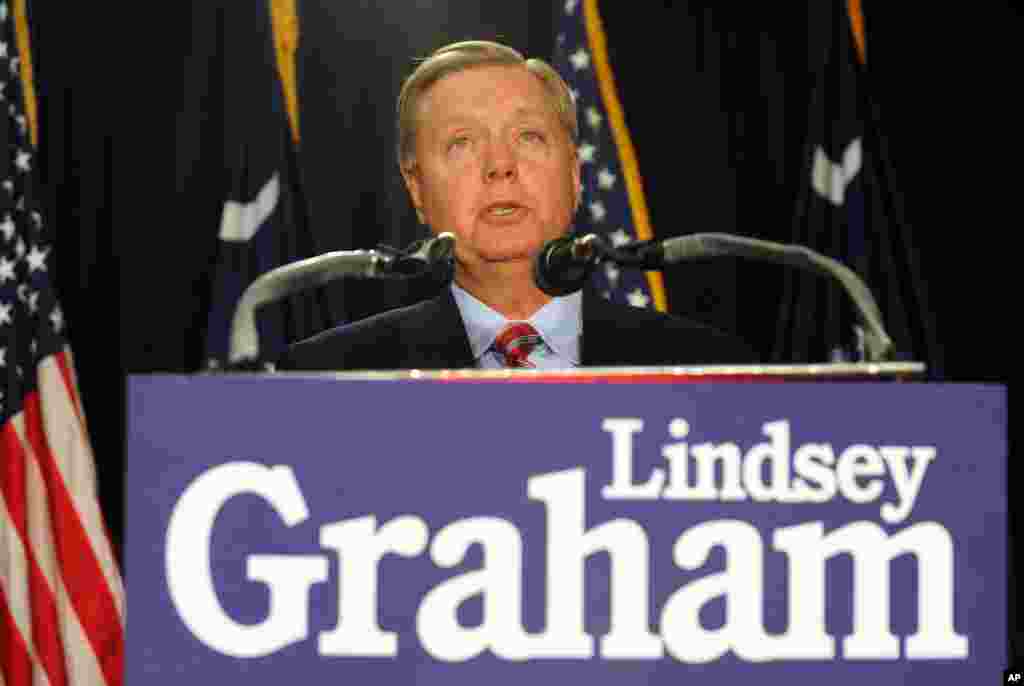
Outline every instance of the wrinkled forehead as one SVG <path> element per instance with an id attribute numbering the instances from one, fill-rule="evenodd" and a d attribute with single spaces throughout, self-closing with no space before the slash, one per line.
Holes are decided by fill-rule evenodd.
<path id="1" fill-rule="evenodd" d="M 556 99 L 542 79 L 523 65 L 474 65 L 473 66 L 446 74 L 432 83 L 422 92 L 416 107 L 416 123 L 418 128 L 428 129 L 446 125 L 453 120 L 499 114 L 510 116 L 542 118 L 558 122 Z"/>

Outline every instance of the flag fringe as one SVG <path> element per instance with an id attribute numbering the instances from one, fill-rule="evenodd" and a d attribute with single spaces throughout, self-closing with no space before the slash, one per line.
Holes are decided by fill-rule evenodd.
<path id="1" fill-rule="evenodd" d="M 596 0 L 585 0 L 583 6 L 584 20 L 593 60 L 596 78 L 604 106 L 608 114 L 611 132 L 620 156 L 629 202 L 632 212 L 638 240 L 652 240 L 654 236 L 642 183 L 637 156 L 625 121 L 624 110 L 618 97 L 617 90 L 607 51 L 607 41 Z M 656 309 L 661 312 L 669 310 L 663 276 L 660 272 L 650 271 L 645 273 Z"/>

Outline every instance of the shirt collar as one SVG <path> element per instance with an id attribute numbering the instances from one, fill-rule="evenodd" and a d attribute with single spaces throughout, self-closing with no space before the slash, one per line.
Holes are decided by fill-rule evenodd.
<path id="1" fill-rule="evenodd" d="M 547 345 L 558 355 L 578 366 L 580 359 L 580 346 L 579 341 L 582 330 L 582 292 L 578 291 L 566 296 L 554 297 L 527 320 L 537 331 Z M 464 323 L 474 359 L 478 360 L 492 345 L 496 337 L 511 320 L 482 302 L 452 281 L 451 289 Z"/>

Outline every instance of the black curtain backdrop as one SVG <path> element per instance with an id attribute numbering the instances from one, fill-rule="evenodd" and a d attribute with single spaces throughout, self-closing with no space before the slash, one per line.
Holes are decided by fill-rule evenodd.
<path id="1" fill-rule="evenodd" d="M 58 224 L 58 280 L 99 469 L 102 503 L 117 544 L 123 535 L 124 383 L 127 374 L 196 371 L 202 360 L 202 330 L 223 192 L 224 82 L 223 30 L 227 24 L 263 21 L 264 4 L 222 0 L 142 4 L 95 14 L 96 7 L 30 0 L 34 61 L 40 101 L 41 176 L 49 196 L 49 221 Z M 911 227 L 949 382 L 1009 382 L 1016 341 L 1013 275 L 1019 140 L 1015 101 L 1019 10 L 1008 2 L 952 4 L 908 11 L 903 3 L 864 0 L 868 39 L 868 66 L 879 122 L 888 141 L 892 176 Z M 821 0 L 788 3 L 602 2 L 613 67 L 637 152 L 656 231 L 660 236 L 715 230 L 785 241 L 791 232 L 812 75 L 825 50 Z M 413 59 L 453 39 L 488 38 L 510 43 L 529 55 L 550 57 L 562 2 L 468 3 L 445 0 L 394 3 L 299 0 L 302 25 L 299 58 L 303 169 L 318 251 L 372 247 L 381 242 L 403 247 L 424 234 L 409 206 L 394 159 L 394 100 Z M 782 267 L 718 261 L 667 275 L 670 309 L 735 330 L 767 355 L 775 337 Z M 345 283 L 329 291 L 334 319 L 353 319 L 427 295 L 423 284 L 375 286 Z M 1011 456 L 1009 489 L 1012 513 L 1019 472 Z M 1012 597 L 1008 617 L 1015 633 L 1018 602 Z"/>

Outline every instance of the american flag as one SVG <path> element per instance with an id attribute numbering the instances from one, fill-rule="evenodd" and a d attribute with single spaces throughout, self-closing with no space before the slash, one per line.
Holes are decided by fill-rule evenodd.
<path id="1" fill-rule="evenodd" d="M 26 41 L 23 6 L 0 0 L 0 105 L 6 110 L 5 155 L 0 160 L 0 283 L 0 543 L 0 686 L 87 686 L 123 683 L 124 604 L 122 583 L 98 503 L 96 473 L 70 351 L 64 336 L 65 322 L 53 288 L 54 231 L 44 220 L 32 185 L 36 155 L 30 140 L 17 38 Z"/>
<path id="2" fill-rule="evenodd" d="M 615 245 L 653 238 L 636 157 L 626 126 L 623 110 L 618 98 L 606 47 L 606 40 L 598 10 L 597 0 L 564 0 L 554 53 L 554 66 L 566 81 L 574 96 L 580 121 L 580 137 L 578 151 L 582 164 L 583 197 L 575 228 L 577 234 L 596 233 Z M 664 311 L 668 308 L 661 273 L 621 270 L 611 264 L 605 264 L 594 275 L 593 285 L 610 300 Z"/>

